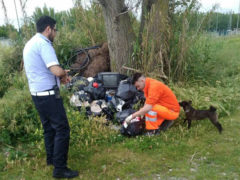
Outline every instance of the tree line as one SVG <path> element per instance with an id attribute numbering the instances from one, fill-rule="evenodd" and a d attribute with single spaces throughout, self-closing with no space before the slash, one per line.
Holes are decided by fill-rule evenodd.
<path id="1" fill-rule="evenodd" d="M 114 71 L 124 72 L 128 71 L 124 67 L 132 67 L 145 73 L 153 73 L 164 79 L 180 79 L 184 78 L 193 61 L 201 61 L 208 58 L 208 50 L 196 45 L 197 51 L 193 49 L 195 44 L 199 41 L 200 35 L 208 31 L 232 29 L 236 28 L 236 14 L 231 15 L 231 26 L 228 26 L 229 14 L 209 12 L 205 13 L 199 12 L 200 4 L 197 0 L 114 0 L 110 1 L 104 0 L 100 0 L 92 2 L 91 7 L 87 9 L 81 5 L 81 0 L 76 0 L 74 8 L 66 11 L 56 13 L 53 8 L 37 8 L 32 16 L 28 18 L 24 17 L 24 23 L 18 31 L 19 36 L 14 36 L 24 40 L 32 36 L 35 32 L 34 24 L 39 17 L 43 15 L 48 15 L 56 19 L 58 23 L 57 26 L 62 37 L 69 35 L 68 39 L 72 37 L 74 41 L 61 43 L 55 48 L 61 61 L 65 63 L 70 55 L 70 49 L 74 48 L 73 43 L 78 36 L 81 40 L 79 46 L 89 46 L 98 44 L 107 41 L 109 49 L 111 62 L 111 70 Z M 3 36 L 7 37 L 11 30 L 4 25 L 0 27 L 3 29 Z M 141 16 L 138 20 L 133 12 L 134 8 L 141 11 Z M 77 37 L 73 38 L 74 34 Z"/>
<path id="2" fill-rule="evenodd" d="M 240 14 L 228 12 L 230 13 L 222 13 L 217 12 L 210 14 L 208 23 L 206 24 L 204 28 L 207 32 L 211 32 L 215 31 L 222 32 L 229 30 L 234 30 L 238 28 L 240 28 L 240 19 L 239 15 Z M 54 9 L 53 8 L 49 8 L 49 10 L 46 6 L 42 8 L 44 9 L 36 8 L 32 18 L 35 20 L 39 17 L 38 14 L 46 14 L 53 15 L 58 18 L 56 19 L 61 19 L 65 14 L 66 16 L 66 12 L 61 12 L 55 13 Z M 11 24 L 5 24 L 0 26 L 0 37 L 9 38 L 9 33 L 13 31 L 17 32 L 19 30 Z M 201 13 L 197 11 L 196 12 L 192 12 L 193 19 L 191 20 L 196 23 L 189 24 L 193 27 L 192 28 L 196 27 L 199 22 L 200 24 L 199 20 L 203 17 L 207 15 L 207 13 Z M 61 23 L 59 23 L 60 25 L 61 27 Z M 74 21 L 74 19 L 71 20 Z M 74 10 L 69 10 L 72 11 Z M 59 21 L 58 22 L 62 22 L 60 21 Z"/>

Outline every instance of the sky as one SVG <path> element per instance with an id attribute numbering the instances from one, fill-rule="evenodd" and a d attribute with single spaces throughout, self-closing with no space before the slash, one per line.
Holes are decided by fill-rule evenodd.
<path id="1" fill-rule="evenodd" d="M 240 0 L 200 0 L 200 2 L 202 5 L 202 6 L 201 10 L 205 11 L 209 11 L 212 7 L 214 4 L 218 4 L 219 6 L 220 7 L 216 10 L 219 12 L 222 12 L 227 13 L 231 11 L 231 10 L 235 12 L 236 13 L 240 12 L 239 11 L 239 6 Z"/>
<path id="2" fill-rule="evenodd" d="M 46 3 L 46 6 L 50 8 L 54 8 L 56 12 L 62 11 L 63 10 L 67 10 L 73 7 L 73 1 L 75 0 L 27 0 L 27 1 L 26 6 L 26 10 L 27 16 L 31 16 L 33 13 L 36 7 L 40 7 L 41 9 Z M 202 5 L 201 11 L 207 11 L 211 10 L 212 6 L 215 4 L 219 4 L 219 8 L 216 10 L 219 12 L 229 13 L 232 9 L 235 13 L 239 12 L 239 2 L 240 0 L 199 0 Z M 7 11 L 7 15 L 11 24 L 14 24 L 16 28 L 17 26 L 17 21 L 14 3 L 14 0 L 3 0 L 5 4 Z M 20 7 L 20 5 L 19 0 L 15 0 L 16 2 L 17 9 L 19 18 L 20 18 L 20 24 L 21 26 L 22 13 Z M 2 8 L 2 4 L 0 4 L 0 26 L 4 24 L 4 13 Z M 85 1 L 90 1 L 88 0 L 84 0 L 85 3 L 87 3 Z M 26 1 L 26 0 L 22 0 L 23 2 Z"/>
<path id="3" fill-rule="evenodd" d="M 35 8 L 40 7 L 40 8 L 44 7 L 45 3 L 48 8 L 54 8 L 56 13 L 57 12 L 67 10 L 73 7 L 73 0 L 27 0 L 26 6 L 26 12 L 27 16 L 31 16 L 35 10 Z M 15 10 L 14 0 L 3 0 L 5 4 L 7 11 L 7 15 L 11 24 L 17 25 L 16 11 Z M 0 2 L 0 25 L 2 25 L 5 23 L 4 20 L 5 18 L 3 8 L 2 9 L 2 5 Z M 17 9 L 19 18 L 22 18 L 22 13 L 20 4 L 19 0 L 15 0 L 16 2 Z M 22 2 L 25 2 L 26 0 L 22 0 Z"/>

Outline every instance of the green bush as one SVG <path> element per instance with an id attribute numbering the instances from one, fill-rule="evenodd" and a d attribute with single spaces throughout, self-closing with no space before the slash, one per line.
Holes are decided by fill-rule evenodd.
<path id="1" fill-rule="evenodd" d="M 208 40 L 212 38 L 207 35 L 203 35 L 197 39 L 191 46 L 189 49 L 188 56 L 186 57 L 187 61 L 186 66 L 185 77 L 187 81 L 198 80 L 202 80 L 210 82 L 211 80 L 216 78 L 212 71 L 213 68 L 216 62 L 214 58 L 213 57 L 213 49 L 210 43 L 210 40 Z"/>
<path id="2" fill-rule="evenodd" d="M 71 108 L 67 108 L 67 113 L 71 130 L 71 144 L 72 144 L 83 151 L 85 151 L 93 146 L 96 146 L 102 144 L 107 144 L 121 141 L 123 138 L 120 134 L 110 129 L 109 127 L 100 122 L 104 119 L 102 118 L 95 118 L 91 117 L 89 118 L 84 115 L 84 112 L 80 112 L 76 111 Z"/>
<path id="3" fill-rule="evenodd" d="M 2 97 L 10 86 L 11 84 L 10 78 L 11 79 L 4 71 L 0 69 L 0 97 Z"/>
<path id="4" fill-rule="evenodd" d="M 0 97 L 2 97 L 8 88 L 11 84 L 11 83 L 10 79 L 9 74 L 5 68 L 4 67 L 4 63 L 6 60 L 6 58 L 12 54 L 12 50 L 10 48 L 4 47 L 0 45 Z"/>
<path id="5" fill-rule="evenodd" d="M 15 42 L 13 46 L 9 47 L 1 47 L 0 45 L 0 97 L 2 97 L 10 86 L 13 84 L 12 79 L 12 78 L 14 75 L 14 73 L 19 72 L 22 68 L 22 53 L 23 47 L 21 44 L 21 42 Z M 17 82 L 18 80 L 14 81 Z M 16 76 L 15 79 L 17 78 Z"/>
<path id="6" fill-rule="evenodd" d="M 22 55 L 23 47 L 21 43 L 16 43 L 11 47 L 7 48 L 7 49 L 1 56 L 1 65 L 5 73 L 10 74 L 17 71 L 20 71 L 22 67 L 21 68 L 22 59 Z"/>
<path id="7" fill-rule="evenodd" d="M 170 87 L 174 90 L 179 101 L 187 100 L 191 100 L 193 103 L 194 108 L 199 109 L 209 109 L 210 105 L 211 105 L 217 108 L 217 111 L 220 117 L 229 116 L 231 112 L 237 111 L 236 110 L 239 104 L 240 93 L 240 89 L 238 88 L 237 84 L 239 84 L 239 77 L 231 80 L 233 81 L 232 83 L 236 85 L 234 86 L 227 87 L 222 83 L 224 82 L 218 81 L 216 82 L 216 86 L 206 85 L 205 83 L 205 85 L 200 82 L 195 83 L 171 84 L 170 83 Z"/>
<path id="8" fill-rule="evenodd" d="M 0 99 L 0 107 L 1 105 L 0 114 L 0 142 L 8 144 L 15 144 L 18 142 L 29 142 L 35 139 L 38 139 L 40 135 L 35 133 L 40 127 L 40 121 L 37 112 L 31 99 L 31 96 L 25 81 L 25 86 L 23 86 L 24 79 L 19 78 L 16 84 L 6 92 L 2 99 Z"/>

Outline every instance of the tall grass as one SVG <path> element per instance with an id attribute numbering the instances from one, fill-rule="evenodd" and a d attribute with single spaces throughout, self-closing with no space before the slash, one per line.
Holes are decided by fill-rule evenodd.
<path id="1" fill-rule="evenodd" d="M 0 100 L 0 107 L 1 105 L 0 114 L 1 114 L 0 121 L 0 130 L 1 128 L 0 137 L 0 143 L 9 144 L 15 144 L 18 142 L 29 142 L 39 137 L 35 136 L 36 130 L 40 128 L 40 123 L 39 123 L 36 109 L 35 109 L 28 89 L 26 77 L 21 73 L 16 73 L 11 79 L 12 85 Z"/>
<path id="2" fill-rule="evenodd" d="M 201 69 L 202 66 L 207 67 L 207 62 L 212 60 L 211 57 L 211 48 L 206 36 L 203 32 L 211 13 L 203 15 L 202 14 L 198 14 L 199 4 L 197 0 L 192 0 L 187 3 L 184 1 L 179 1 L 177 2 L 173 1 L 169 4 L 164 1 L 154 3 L 153 7 L 147 17 L 148 21 L 145 26 L 143 33 L 142 42 L 141 44 L 135 43 L 134 48 L 133 59 L 130 63 L 130 66 L 136 67 L 144 73 L 169 82 L 172 81 L 176 82 L 179 81 L 188 81 L 189 79 L 193 79 L 203 73 L 203 68 Z M 165 10 L 169 8 L 169 12 Z"/>

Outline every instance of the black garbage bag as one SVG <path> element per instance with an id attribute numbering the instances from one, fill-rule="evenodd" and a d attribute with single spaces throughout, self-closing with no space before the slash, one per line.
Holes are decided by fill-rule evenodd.
<path id="1" fill-rule="evenodd" d="M 127 117 L 137 111 L 133 110 L 134 109 L 126 109 L 122 111 L 116 113 L 116 119 L 118 123 L 122 124 Z"/>
<path id="2" fill-rule="evenodd" d="M 89 103 L 93 102 L 92 101 L 91 97 L 89 93 L 82 91 L 78 91 L 83 93 L 77 93 L 80 95 L 78 96 L 80 101 L 83 102 L 87 101 Z"/>
<path id="3" fill-rule="evenodd" d="M 87 78 L 80 76 L 76 76 L 72 78 L 70 82 L 65 85 L 65 87 L 69 90 L 73 90 L 74 92 L 83 90 L 84 88 L 85 87 L 89 85 L 89 80 L 88 82 Z"/>
<path id="4" fill-rule="evenodd" d="M 108 102 L 108 107 L 112 107 L 110 108 L 115 109 L 115 112 L 119 112 L 123 110 L 123 107 L 125 103 L 126 102 L 121 99 L 115 96 L 111 97 L 113 98 Z"/>
<path id="5" fill-rule="evenodd" d="M 138 106 L 142 107 L 144 105 L 145 101 L 144 93 L 141 91 L 137 91 L 134 97 L 126 101 L 125 102 L 122 108 L 123 110 L 128 109 L 133 109 L 135 104 L 139 104 Z"/>
<path id="6" fill-rule="evenodd" d="M 120 130 L 120 132 L 121 134 L 126 136 L 131 137 L 143 134 L 143 133 L 145 129 L 145 121 L 141 119 L 135 118 L 135 120 L 134 118 L 126 128 L 123 124 Z"/>
<path id="7" fill-rule="evenodd" d="M 114 119 L 114 115 L 115 111 L 112 111 L 114 110 L 109 107 L 105 107 L 103 108 L 102 109 L 103 115 L 105 115 L 107 120 L 110 121 L 114 122 L 113 121 Z"/>
<path id="8" fill-rule="evenodd" d="M 128 104 L 129 104 L 129 108 L 133 108 L 133 105 L 137 104 L 138 102 L 141 107 L 144 105 L 145 101 L 145 97 L 143 92 L 141 91 L 137 91 L 134 98 L 127 102 L 125 103 Z"/>
<path id="9" fill-rule="evenodd" d="M 90 82 L 88 86 L 83 88 L 84 91 L 90 94 L 91 98 L 94 100 L 104 99 L 105 97 L 105 90 L 103 86 L 102 82 L 96 79 L 94 80 L 91 82 Z"/>
<path id="10" fill-rule="evenodd" d="M 125 80 L 123 80 L 121 81 L 118 87 L 116 95 L 117 97 L 125 101 L 130 101 L 128 100 L 134 99 L 135 96 L 137 92 L 137 90 L 133 84 L 132 83 L 130 78 L 129 78 Z"/>
<path id="11" fill-rule="evenodd" d="M 105 115 L 107 120 L 112 121 L 114 118 L 114 112 L 115 114 L 114 110 L 113 112 L 111 108 L 107 106 L 107 104 L 105 100 L 96 100 L 95 102 L 94 100 L 92 104 L 91 102 L 90 109 L 92 113 L 91 115 L 100 116 Z"/>

